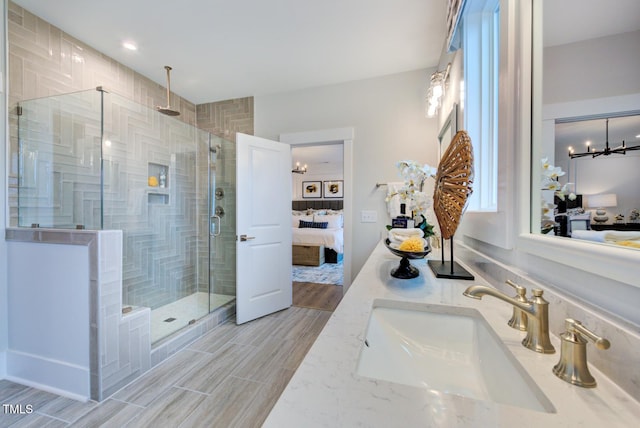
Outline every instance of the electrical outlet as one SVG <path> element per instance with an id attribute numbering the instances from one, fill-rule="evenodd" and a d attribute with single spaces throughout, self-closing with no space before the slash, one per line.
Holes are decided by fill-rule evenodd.
<path id="1" fill-rule="evenodd" d="M 364 211 L 361 211 L 361 222 L 364 223 L 373 223 L 377 222 L 377 211 L 366 210 L 362 210 Z"/>

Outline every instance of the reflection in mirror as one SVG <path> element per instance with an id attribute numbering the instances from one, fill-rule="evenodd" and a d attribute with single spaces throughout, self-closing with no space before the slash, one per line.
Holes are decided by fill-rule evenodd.
<path id="1" fill-rule="evenodd" d="M 555 235 L 583 238 L 614 243 L 618 241 L 633 240 L 640 236 L 640 225 L 637 214 L 640 209 L 640 167 L 640 151 L 630 150 L 609 154 L 604 153 L 608 141 L 610 149 L 639 147 L 640 143 L 640 114 L 626 116 L 599 118 L 587 120 L 555 121 L 555 165 L 561 167 L 565 174 L 558 179 L 561 184 L 570 183 L 577 197 L 574 201 L 568 199 L 555 201 L 557 206 L 555 218 L 556 222 Z M 571 234 L 577 224 L 581 225 L 582 229 L 600 231 L 608 230 L 619 231 L 635 231 L 639 233 L 583 233 Z"/>
<path id="2" fill-rule="evenodd" d="M 640 209 L 640 161 L 640 151 L 628 151 L 624 154 L 576 157 L 575 154 L 593 150 L 604 151 L 607 138 L 606 125 L 609 119 L 608 139 L 611 147 L 640 145 L 640 81 L 637 71 L 640 67 L 640 57 L 635 54 L 640 43 L 640 2 L 633 0 L 617 0 L 613 2 L 574 0 L 537 0 L 542 2 L 542 23 L 535 26 L 542 29 L 542 57 L 533 61 L 542 60 L 542 87 L 532 95 L 541 98 L 542 122 L 540 134 L 534 141 L 532 165 L 534 169 L 534 184 L 538 182 L 538 166 L 543 157 L 562 171 L 558 181 L 561 186 L 570 182 L 570 189 L 578 196 L 574 199 L 553 197 L 553 192 L 543 191 L 532 194 L 532 232 L 541 233 L 540 202 L 557 205 L 552 217 L 555 223 L 547 235 L 586 239 L 633 247 L 637 243 L 640 248 L 640 225 L 637 214 Z M 567 25 L 578 21 L 581 25 Z M 572 149 L 575 158 L 569 157 Z"/>

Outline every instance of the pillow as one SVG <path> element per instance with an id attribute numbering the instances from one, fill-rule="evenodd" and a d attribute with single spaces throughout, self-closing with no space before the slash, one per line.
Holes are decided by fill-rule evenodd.
<path id="1" fill-rule="evenodd" d="M 343 227 L 343 222 L 342 215 L 314 215 L 314 221 L 319 222 L 328 222 L 328 228 L 333 229 L 338 229 Z"/>
<path id="2" fill-rule="evenodd" d="M 322 229 L 326 229 L 328 226 L 328 222 L 317 222 L 300 220 L 299 223 L 299 228 L 309 228 Z"/>
<path id="3" fill-rule="evenodd" d="M 295 215 L 297 216 L 292 216 L 292 226 L 295 228 L 299 228 L 299 224 L 300 220 L 303 220 L 307 222 L 312 222 L 313 220 L 313 216 L 309 216 L 305 215 L 301 216 L 299 215 Z"/>
<path id="4" fill-rule="evenodd" d="M 292 215 L 295 216 L 301 216 L 306 214 L 306 211 L 300 211 L 292 210 Z"/>

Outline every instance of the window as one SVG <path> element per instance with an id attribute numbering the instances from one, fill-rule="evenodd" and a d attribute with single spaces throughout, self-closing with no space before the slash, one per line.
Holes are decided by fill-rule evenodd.
<path id="1" fill-rule="evenodd" d="M 471 138 L 474 149 L 474 191 L 470 199 L 468 209 L 472 211 L 497 211 L 498 177 L 498 98 L 499 64 L 499 0 L 471 0 L 466 8 L 463 23 L 463 45 L 465 90 L 464 99 L 464 125 Z"/>

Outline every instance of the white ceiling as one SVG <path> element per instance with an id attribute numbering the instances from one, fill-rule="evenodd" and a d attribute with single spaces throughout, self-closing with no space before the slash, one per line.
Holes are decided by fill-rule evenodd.
<path id="1" fill-rule="evenodd" d="M 444 44 L 446 0 L 186 0 L 182 1 L 154 0 L 13 0 L 19 5 L 89 45 L 160 84 L 165 85 L 165 65 L 172 65 L 171 84 L 172 91 L 196 104 L 249 96 L 268 94 L 368 78 L 436 66 Z M 139 49 L 134 53 L 121 47 L 124 40 L 135 41 Z"/>
<path id="2" fill-rule="evenodd" d="M 640 0 L 544 0 L 543 7 L 543 19 L 544 25 L 543 42 L 544 46 L 553 46 L 633 31 L 640 29 Z"/>

